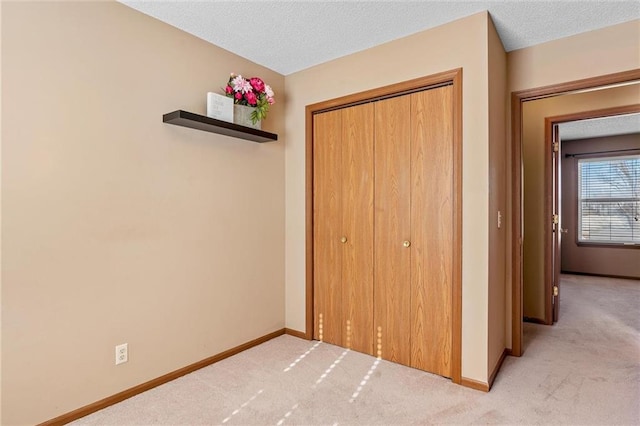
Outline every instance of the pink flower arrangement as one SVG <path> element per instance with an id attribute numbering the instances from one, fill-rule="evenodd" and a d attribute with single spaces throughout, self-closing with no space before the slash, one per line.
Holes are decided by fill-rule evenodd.
<path id="1" fill-rule="evenodd" d="M 227 97 L 232 97 L 235 104 L 253 107 L 256 109 L 252 112 L 251 118 L 254 124 L 266 117 L 269 107 L 275 103 L 273 91 L 269 85 L 265 84 L 263 80 L 257 77 L 246 79 L 241 75 L 231 73 L 227 84 L 224 90 Z"/>

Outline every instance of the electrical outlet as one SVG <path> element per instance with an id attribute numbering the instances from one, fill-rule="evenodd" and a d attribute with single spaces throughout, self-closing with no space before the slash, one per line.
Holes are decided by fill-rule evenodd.
<path id="1" fill-rule="evenodd" d="M 119 345 L 118 344 L 115 348 L 115 364 L 117 365 L 128 362 L 128 345 L 129 344 L 126 343 Z"/>

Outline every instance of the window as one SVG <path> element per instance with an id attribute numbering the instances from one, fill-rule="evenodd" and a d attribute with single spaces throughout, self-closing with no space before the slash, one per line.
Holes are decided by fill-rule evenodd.
<path id="1" fill-rule="evenodd" d="M 578 160 L 578 241 L 584 243 L 631 244 L 640 244 L 640 155 L 604 158 L 584 159 Z"/>

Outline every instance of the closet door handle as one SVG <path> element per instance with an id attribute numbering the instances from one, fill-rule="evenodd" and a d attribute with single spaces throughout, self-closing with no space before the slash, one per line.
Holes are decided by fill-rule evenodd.
<path id="1" fill-rule="evenodd" d="M 343 244 L 347 242 L 347 238 L 346 236 L 342 236 L 340 240 Z"/>
<path id="2" fill-rule="evenodd" d="M 408 248 L 410 247 L 411 243 L 409 240 L 405 240 L 403 243 L 403 247 Z"/>

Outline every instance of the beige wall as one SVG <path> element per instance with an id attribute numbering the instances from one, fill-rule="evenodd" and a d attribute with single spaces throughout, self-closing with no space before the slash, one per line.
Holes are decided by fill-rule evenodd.
<path id="1" fill-rule="evenodd" d="M 627 150 L 634 149 L 640 152 L 640 133 L 631 134 L 566 141 L 562 142 L 562 175 L 561 226 L 568 231 L 562 235 L 561 262 L 563 272 L 572 272 L 640 278 L 640 247 L 628 248 L 616 248 L 610 247 L 577 245 L 578 192 L 577 165 L 577 158 L 565 155 Z M 560 135 L 562 137 L 562 129 Z"/>
<path id="2" fill-rule="evenodd" d="M 544 246 L 545 242 L 544 225 L 546 218 L 544 210 L 544 199 L 545 189 L 544 176 L 545 146 L 544 121 L 546 117 L 640 103 L 640 84 L 568 95 L 526 102 L 523 106 L 523 147 L 524 169 L 524 253 L 523 272 L 524 276 L 523 289 L 524 317 L 544 319 Z"/>
<path id="3" fill-rule="evenodd" d="M 509 66 L 508 77 L 509 91 L 518 91 L 597 76 L 640 68 L 640 19 L 624 23 L 556 40 L 530 47 L 509 52 L 508 56 Z"/>
<path id="4" fill-rule="evenodd" d="M 500 39 L 491 20 L 489 20 L 488 33 L 489 110 L 489 213 L 488 217 L 489 245 L 488 313 L 488 372 L 493 371 L 505 348 L 505 310 L 506 226 L 506 122 L 506 87 L 507 57 Z M 501 216 L 500 229 L 498 225 L 498 211 Z"/>
<path id="5" fill-rule="evenodd" d="M 508 70 L 507 80 L 509 93 L 555 84 L 640 68 L 640 19 L 625 23 L 565 38 L 510 52 L 507 56 Z M 511 243 L 514 232 L 519 233 L 519 230 L 513 230 L 511 220 L 507 224 L 507 258 L 512 259 Z M 512 181 L 510 177 L 507 181 L 507 206 L 509 219 L 511 218 L 513 201 L 510 196 L 513 192 Z M 511 302 L 511 286 L 507 286 L 506 302 L 507 318 L 511 318 L 512 307 Z M 511 321 L 506 322 L 507 347 L 511 347 L 511 338 L 512 330 Z M 507 161 L 507 169 L 509 173 L 514 169 L 511 159 L 511 144 L 508 144 Z M 511 283 L 514 279 L 509 262 L 507 268 L 507 282 Z M 511 131 L 510 100 L 507 123 L 509 135 Z"/>
<path id="6" fill-rule="evenodd" d="M 487 27 L 489 18 L 487 13 L 480 13 L 460 20 L 295 73 L 286 77 L 287 115 L 286 176 L 286 327 L 302 331 L 305 325 L 305 106 L 322 101 L 456 68 L 463 67 L 463 287 L 462 376 L 481 381 L 487 381 L 488 263 L 489 160 L 488 133 L 488 112 Z"/>
<path id="7" fill-rule="evenodd" d="M 284 77 L 115 2 L 2 2 L 2 267 L 2 425 L 34 424 L 67 412 L 284 327 Z M 263 77 L 279 95 L 264 128 L 280 134 L 279 142 L 260 144 L 161 123 L 162 114 L 179 108 L 204 114 L 206 91 L 219 90 L 232 71 Z M 114 345 L 129 343 L 129 363 L 114 366 Z"/>

